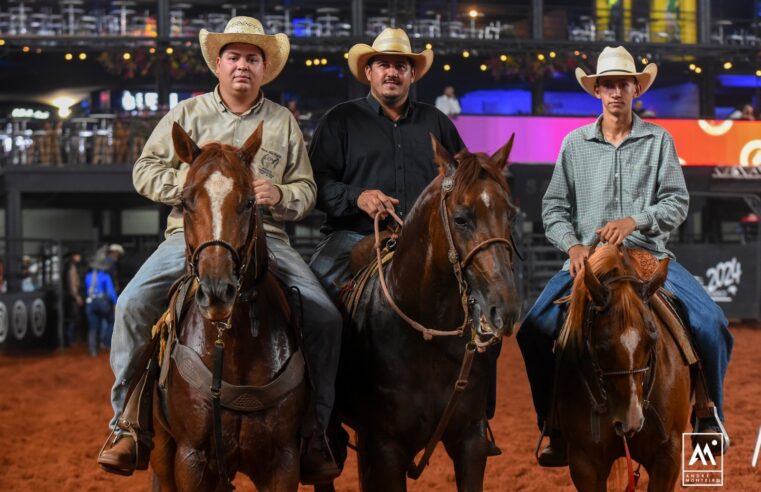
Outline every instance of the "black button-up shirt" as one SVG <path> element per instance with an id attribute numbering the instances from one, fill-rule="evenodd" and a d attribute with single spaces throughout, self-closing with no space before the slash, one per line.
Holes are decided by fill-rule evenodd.
<path id="1" fill-rule="evenodd" d="M 317 186 L 317 207 L 328 215 L 324 231 L 349 230 L 369 235 L 373 230 L 373 220 L 357 206 L 357 198 L 364 190 L 377 189 L 400 201 L 397 210 L 402 216 L 408 212 L 424 189 L 434 178 L 438 172 L 433 159 L 433 152 L 429 133 L 433 134 L 452 155 L 462 149 L 464 145 L 456 129 L 448 117 L 431 105 L 410 100 L 400 120 L 392 121 L 372 95 L 340 104 L 328 112 L 319 123 L 310 146 L 309 153 Z"/>

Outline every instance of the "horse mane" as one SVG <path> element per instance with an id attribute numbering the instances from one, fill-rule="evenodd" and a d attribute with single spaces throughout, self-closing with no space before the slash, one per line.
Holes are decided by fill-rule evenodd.
<path id="1" fill-rule="evenodd" d="M 470 153 L 467 149 L 463 149 L 454 156 L 458 163 L 454 177 L 454 187 L 452 191 L 452 195 L 455 200 L 459 200 L 462 196 L 483 174 L 497 182 L 506 194 L 511 205 L 510 192 L 506 179 L 500 170 L 492 164 L 488 155 L 483 153 Z"/>
<path id="2" fill-rule="evenodd" d="M 584 271 L 578 273 L 574 279 L 571 293 L 569 297 L 569 309 L 559 339 L 560 348 L 572 347 L 581 348 L 585 343 L 583 331 L 588 302 L 591 302 L 591 296 L 584 281 Z M 631 274 L 626 268 L 619 248 L 611 244 L 606 244 L 597 248 L 592 256 L 588 259 L 588 263 L 596 277 L 602 282 L 613 276 Z M 610 302 L 610 308 L 614 310 L 614 317 L 621 320 L 626 325 L 630 325 L 634 321 L 632 317 L 642 309 L 642 301 L 629 282 L 616 282 L 611 285 L 611 294 L 615 288 L 620 294 L 615 297 L 615 302 Z"/>

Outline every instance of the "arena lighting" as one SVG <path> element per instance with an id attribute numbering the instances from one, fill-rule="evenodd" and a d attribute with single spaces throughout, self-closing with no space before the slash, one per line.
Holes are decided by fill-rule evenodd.
<path id="1" fill-rule="evenodd" d="M 79 54 L 79 60 L 85 60 L 87 58 L 87 54 L 83 52 Z"/>
<path id="2" fill-rule="evenodd" d="M 506 62 L 508 60 L 508 56 L 504 54 L 502 54 L 501 56 L 500 54 L 500 59 L 502 62 Z"/>
<path id="3" fill-rule="evenodd" d="M 481 64 L 479 68 L 480 68 L 481 71 L 486 71 L 488 67 L 487 66 L 486 64 Z"/>
<path id="4" fill-rule="evenodd" d="M 582 52 L 581 57 L 582 59 L 586 60 L 588 58 L 587 54 L 583 53 Z"/>
<path id="5" fill-rule="evenodd" d="M 444 71 L 448 71 L 447 72 L 451 70 L 451 66 L 448 64 L 444 64 L 443 67 Z"/>
<path id="6" fill-rule="evenodd" d="M 702 68 L 698 66 L 695 69 L 695 73 L 698 74 L 700 74 L 702 72 Z"/>
<path id="7" fill-rule="evenodd" d="M 692 71 L 694 71 L 696 67 L 697 66 L 693 63 L 692 62 L 689 66 L 689 69 Z"/>
<path id="8" fill-rule="evenodd" d="M 579 56 L 580 55 L 580 51 L 579 50 L 575 50 L 574 53 L 575 56 Z"/>
<path id="9" fill-rule="evenodd" d="M 25 46 L 22 48 L 22 52 L 27 53 L 30 51 L 30 47 L 29 46 Z"/>
<path id="10" fill-rule="evenodd" d="M 66 118 L 71 115 L 71 108 L 76 102 L 73 98 L 66 96 L 62 96 L 55 98 L 52 102 L 54 107 L 58 108 L 58 113 L 61 118 Z"/>
<path id="11" fill-rule="evenodd" d="M 757 70 L 756 70 L 755 74 L 757 77 L 761 77 L 761 69 Z"/>
<path id="12" fill-rule="evenodd" d="M 644 56 L 641 60 L 643 65 L 647 65 L 648 63 L 648 59 L 645 57 Z"/>
<path id="13" fill-rule="evenodd" d="M 545 59 L 545 55 L 541 53 L 540 52 L 537 56 L 537 59 L 540 61 L 544 61 Z"/>
<path id="14" fill-rule="evenodd" d="M 320 64 L 320 59 L 316 58 L 312 60 L 313 64 L 317 66 L 321 65 Z"/>
<path id="15" fill-rule="evenodd" d="M 131 54 L 127 52 L 124 52 L 122 56 L 124 60 L 130 60 L 131 58 Z"/>
<path id="16" fill-rule="evenodd" d="M 426 43 L 424 48 L 429 50 L 433 48 L 433 47 L 432 43 Z"/>
<path id="17" fill-rule="evenodd" d="M 477 10 L 473 9 L 471 9 L 468 14 L 471 18 L 475 18 L 479 16 L 479 12 Z"/>
<path id="18" fill-rule="evenodd" d="M 65 60 L 68 61 L 72 60 L 73 58 L 73 57 L 72 53 L 66 53 L 64 56 Z"/>
<path id="19" fill-rule="evenodd" d="M 555 57 L 556 59 L 556 53 L 554 51 L 550 51 L 549 56 L 554 59 Z"/>
<path id="20" fill-rule="evenodd" d="M 312 66 L 313 63 L 311 59 L 307 59 L 305 62 L 305 65 L 308 67 Z"/>
<path id="21" fill-rule="evenodd" d="M 731 61 L 727 61 L 723 63 L 723 67 L 726 71 L 727 70 L 731 69 L 733 65 L 732 65 Z"/>
<path id="22" fill-rule="evenodd" d="M 465 49 L 462 53 L 463 58 L 469 58 L 470 56 L 470 52 L 466 50 Z"/>
<path id="23" fill-rule="evenodd" d="M 327 65 L 328 62 L 326 58 L 323 58 L 320 60 L 322 65 Z"/>
<path id="24" fill-rule="evenodd" d="M 169 55 L 173 54 L 174 50 L 170 45 L 169 47 L 167 47 L 165 51 L 167 55 Z"/>
<path id="25" fill-rule="evenodd" d="M 0 39 L 0 46 L 1 46 L 5 45 L 5 41 L 4 39 Z"/>
<path id="26" fill-rule="evenodd" d="M 149 47 L 149 52 L 150 54 L 154 54 L 156 53 L 156 49 L 155 47 L 151 47 L 150 49 Z"/>
<path id="27" fill-rule="evenodd" d="M 348 59 L 348 52 L 345 52 L 343 55 L 344 59 Z"/>
<path id="28" fill-rule="evenodd" d="M 35 51 L 36 54 L 41 54 L 42 52 L 42 48 L 36 48 Z"/>

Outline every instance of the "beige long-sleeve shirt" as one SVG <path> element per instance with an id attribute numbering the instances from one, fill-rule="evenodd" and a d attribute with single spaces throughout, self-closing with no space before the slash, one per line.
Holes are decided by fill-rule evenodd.
<path id="1" fill-rule="evenodd" d="M 276 206 L 264 207 L 264 224 L 266 233 L 289 242 L 282 222 L 300 220 L 312 210 L 316 196 L 316 187 L 310 163 L 301 132 L 295 119 L 286 108 L 267 99 L 262 95 L 253 107 L 241 115 L 237 115 L 228 109 L 222 101 L 218 86 L 214 91 L 183 101 L 167 113 L 159 122 L 147 142 L 133 169 L 133 183 L 138 193 L 150 199 L 173 207 L 168 219 L 166 236 L 183 230 L 182 212 L 178 209 L 189 165 L 181 162 L 175 153 L 171 135 L 172 122 L 179 123 L 200 147 L 212 141 L 240 147 L 256 128 L 264 120 L 263 141 L 251 164 L 254 175 L 270 180 L 282 192 L 282 199 Z"/>

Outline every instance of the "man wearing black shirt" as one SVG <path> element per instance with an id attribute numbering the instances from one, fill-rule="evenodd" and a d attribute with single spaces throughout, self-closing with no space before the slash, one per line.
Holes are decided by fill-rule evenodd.
<path id="1" fill-rule="evenodd" d="M 380 212 L 385 219 L 388 209 L 395 208 L 400 217 L 406 215 L 424 189 L 437 174 L 429 133 L 433 134 L 452 155 L 465 147 L 452 121 L 433 106 L 409 99 L 410 85 L 423 77 L 432 64 L 433 52 L 413 53 L 404 30 L 388 28 L 377 37 L 372 46 L 358 44 L 351 48 L 348 60 L 350 69 L 358 81 L 370 85 L 370 92 L 366 97 L 340 104 L 330 110 L 319 123 L 309 150 L 309 154 L 318 188 L 317 207 L 328 215 L 323 230 L 326 236 L 311 259 L 310 266 L 331 295 L 336 297 L 341 285 L 349 279 L 349 256 L 352 246 L 366 235 L 372 233 L 374 216 Z"/>

